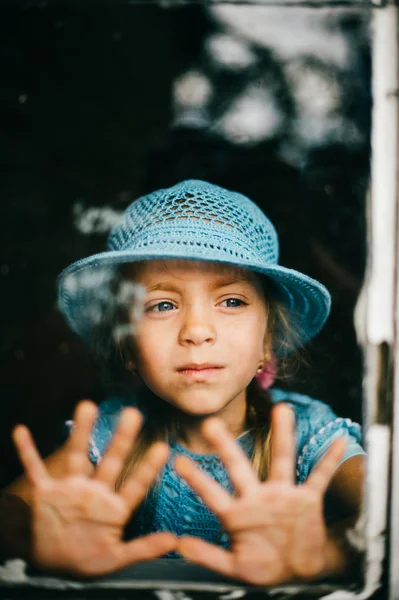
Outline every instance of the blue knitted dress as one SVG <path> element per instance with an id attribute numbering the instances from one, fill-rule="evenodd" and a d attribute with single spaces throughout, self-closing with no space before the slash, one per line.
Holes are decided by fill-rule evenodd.
<path id="1" fill-rule="evenodd" d="M 178 536 L 189 535 L 198 537 L 225 548 L 229 548 L 229 538 L 221 528 L 220 522 L 185 481 L 178 476 L 173 466 L 175 457 L 180 454 L 188 456 L 204 471 L 232 493 L 233 488 L 223 464 L 217 455 L 200 455 L 191 452 L 175 441 L 171 439 L 169 458 L 158 483 L 150 492 L 133 517 L 125 532 L 125 538 L 132 538 L 159 531 L 169 531 Z M 348 419 L 338 417 L 326 404 L 301 394 L 273 389 L 269 391 L 273 402 L 285 401 L 294 409 L 296 420 L 296 476 L 298 485 L 303 483 L 314 466 L 335 439 L 344 436 L 348 442 L 341 462 L 355 455 L 365 454 L 360 444 L 361 436 L 360 426 Z M 94 464 L 98 463 L 110 440 L 120 412 L 125 405 L 141 405 L 133 398 L 109 398 L 99 406 L 99 415 L 93 431 L 89 452 L 90 459 Z M 254 441 L 251 433 L 247 433 L 236 441 L 250 458 L 253 450 Z M 333 507 L 330 507 L 326 519 L 333 518 Z M 168 557 L 177 557 L 177 553 L 171 553 Z"/>

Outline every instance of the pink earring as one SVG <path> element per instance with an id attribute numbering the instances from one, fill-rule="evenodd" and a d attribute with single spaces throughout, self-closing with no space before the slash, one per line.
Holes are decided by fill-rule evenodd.
<path id="1" fill-rule="evenodd" d="M 266 362 L 262 365 L 262 368 L 259 372 L 259 366 L 257 371 L 256 378 L 260 386 L 264 390 L 270 388 L 273 384 L 275 380 L 277 372 L 277 360 L 273 355 L 270 360 Z"/>

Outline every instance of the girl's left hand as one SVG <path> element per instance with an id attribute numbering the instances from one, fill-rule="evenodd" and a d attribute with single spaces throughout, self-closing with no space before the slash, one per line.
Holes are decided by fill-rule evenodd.
<path id="1" fill-rule="evenodd" d="M 272 449 L 269 479 L 260 483 L 248 459 L 219 419 L 210 418 L 203 425 L 204 436 L 220 456 L 226 467 L 235 489 L 236 496 L 231 496 L 222 486 L 206 475 L 186 457 L 177 457 L 175 465 L 178 472 L 218 517 L 231 539 L 231 552 L 194 537 L 182 537 L 177 549 L 180 554 L 191 561 L 230 577 L 259 585 L 272 585 L 299 580 L 308 580 L 342 571 L 342 558 L 335 542 L 329 539 L 323 516 L 323 497 L 329 482 L 343 454 L 346 442 L 341 439 L 335 442 L 312 471 L 305 484 L 299 486 L 295 484 L 295 449 L 293 413 L 288 405 L 278 404 L 272 409 Z"/>

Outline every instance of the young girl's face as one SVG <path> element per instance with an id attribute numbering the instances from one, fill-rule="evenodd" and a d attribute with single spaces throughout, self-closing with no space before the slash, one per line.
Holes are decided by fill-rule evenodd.
<path id="1" fill-rule="evenodd" d="M 185 413 L 194 416 L 222 415 L 227 411 L 243 409 L 246 402 L 246 388 L 255 375 L 260 361 L 264 357 L 267 320 L 266 304 L 259 280 L 256 275 L 245 270 L 215 263 L 183 260 L 153 260 L 132 266 L 134 281 L 144 286 L 147 292 L 144 309 L 144 315 L 136 327 L 135 343 L 136 349 L 136 369 L 147 386 L 158 396 Z"/>

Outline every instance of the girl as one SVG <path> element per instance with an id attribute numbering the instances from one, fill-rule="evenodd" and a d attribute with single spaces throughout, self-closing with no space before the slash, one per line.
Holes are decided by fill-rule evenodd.
<path id="1" fill-rule="evenodd" d="M 25 544 L 25 554 L 37 567 L 80 575 L 100 575 L 155 556 L 181 556 L 226 575 L 261 585 L 342 575 L 352 566 L 353 558 L 344 533 L 358 513 L 361 498 L 363 449 L 359 446 L 360 427 L 347 419 L 339 419 L 325 404 L 302 395 L 268 388 L 278 363 L 284 363 L 288 354 L 318 333 L 330 312 L 330 297 L 323 285 L 300 273 L 278 265 L 278 240 L 273 226 L 259 208 L 244 196 L 195 179 L 143 196 L 126 209 L 122 222 L 111 232 L 108 251 L 73 263 L 59 278 L 59 304 L 71 327 L 110 360 L 117 355 L 131 374 L 132 391 L 124 397 L 108 398 L 98 409 L 87 400 L 77 407 L 68 441 L 53 455 L 42 462 L 27 429 L 20 425 L 14 432 L 14 440 L 26 473 L 6 490 L 29 507 L 32 536 Z"/>

